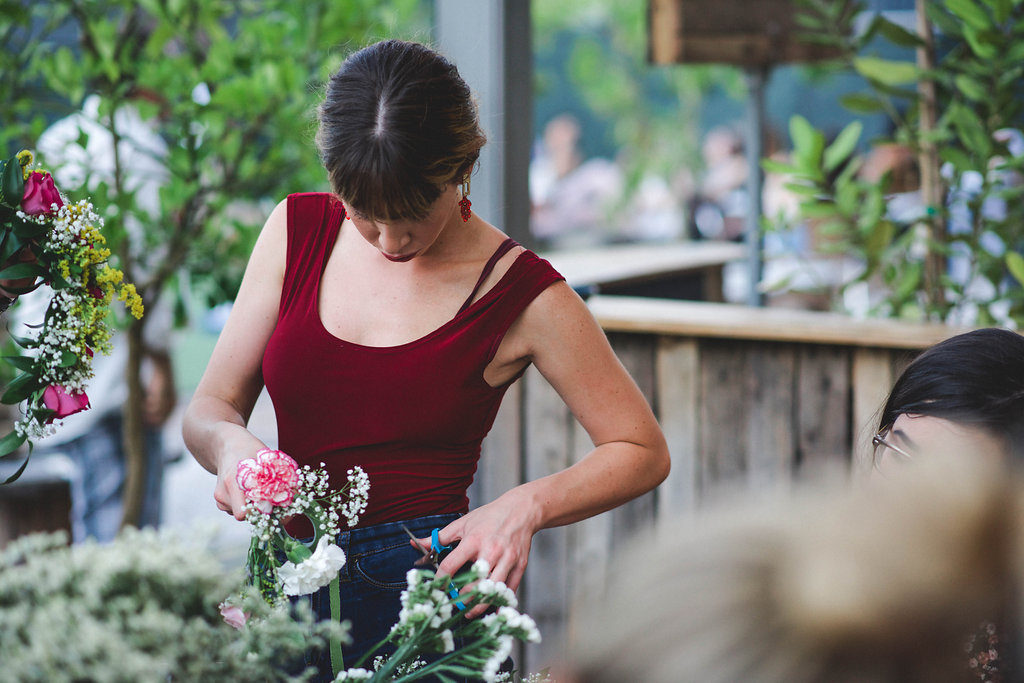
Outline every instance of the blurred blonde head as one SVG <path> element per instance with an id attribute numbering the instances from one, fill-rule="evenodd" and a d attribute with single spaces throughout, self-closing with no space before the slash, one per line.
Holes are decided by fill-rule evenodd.
<path id="1" fill-rule="evenodd" d="M 735 502 L 702 516 L 672 521 L 620 552 L 604 596 L 594 596 L 574 611 L 568 648 L 571 673 L 560 679 L 597 683 L 616 681 L 732 683 L 738 681 L 761 683 L 961 681 L 966 677 L 963 637 L 985 619 L 1016 600 L 1021 561 L 1021 482 L 998 462 L 939 450 L 860 490 L 830 487 L 760 502 Z"/>

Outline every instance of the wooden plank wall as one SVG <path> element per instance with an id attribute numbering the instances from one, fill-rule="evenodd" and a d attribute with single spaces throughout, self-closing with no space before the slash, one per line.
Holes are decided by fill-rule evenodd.
<path id="1" fill-rule="evenodd" d="M 671 475 L 658 489 L 615 510 L 571 526 L 541 531 L 535 538 L 529 567 L 520 592 L 523 608 L 537 621 L 545 641 L 525 648 L 517 661 L 519 671 L 536 671 L 560 658 L 568 609 L 593 586 L 602 583 L 609 560 L 638 530 L 654 524 L 659 517 L 694 511 L 720 488 L 760 489 L 786 484 L 803 471 L 832 461 L 851 462 L 853 456 L 866 457 L 878 410 L 894 378 L 914 354 L 908 351 L 816 343 L 801 343 L 618 332 L 608 334 L 614 349 L 654 409 L 665 432 L 673 462 Z M 532 367 L 505 400 L 491 434 L 487 439 L 472 497 L 474 504 L 487 502 L 517 483 L 541 477 L 579 461 L 592 448 L 588 437 L 544 379 Z"/>

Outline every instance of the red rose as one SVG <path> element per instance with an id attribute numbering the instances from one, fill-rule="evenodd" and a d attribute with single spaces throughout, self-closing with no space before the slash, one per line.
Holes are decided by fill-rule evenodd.
<path id="1" fill-rule="evenodd" d="M 50 385 L 45 389 L 42 397 L 45 407 L 56 412 L 47 419 L 47 423 L 51 422 L 56 419 L 61 419 L 90 408 L 88 396 L 84 392 L 78 393 L 71 393 L 63 385 Z"/>
<path id="2" fill-rule="evenodd" d="M 52 213 L 54 204 L 59 208 L 63 206 L 63 202 L 50 174 L 45 172 L 31 172 L 25 182 L 24 193 L 21 205 L 23 212 L 29 215 Z"/>
<path id="3" fill-rule="evenodd" d="M 292 503 L 298 482 L 298 464 L 284 452 L 265 448 L 257 452 L 255 459 L 247 459 L 239 462 L 236 474 L 236 480 L 246 497 L 253 502 L 265 513 L 269 513 L 273 506 L 286 506 Z"/>

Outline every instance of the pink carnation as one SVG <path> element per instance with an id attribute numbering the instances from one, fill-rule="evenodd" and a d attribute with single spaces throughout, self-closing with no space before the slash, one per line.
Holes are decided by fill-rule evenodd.
<path id="1" fill-rule="evenodd" d="M 225 602 L 219 605 L 219 611 L 226 623 L 236 629 L 241 630 L 245 625 L 249 615 L 240 608 L 229 604 Z"/>
<path id="2" fill-rule="evenodd" d="M 83 392 L 69 392 L 63 385 L 48 385 L 44 391 L 42 398 L 45 407 L 55 412 L 47 419 L 48 423 L 56 419 L 61 419 L 73 414 L 86 410 L 90 407 L 88 396 Z"/>
<path id="3" fill-rule="evenodd" d="M 59 208 L 64 205 L 59 192 L 55 186 L 52 176 L 48 173 L 36 171 L 29 174 L 25 181 L 21 207 L 25 214 L 34 215 L 52 213 L 54 204 Z"/>
<path id="4" fill-rule="evenodd" d="M 291 457 L 281 451 L 264 448 L 258 451 L 255 458 L 241 461 L 237 466 L 236 480 L 246 497 L 253 502 L 265 513 L 269 513 L 273 506 L 286 506 L 292 503 L 298 483 L 298 465 Z"/>

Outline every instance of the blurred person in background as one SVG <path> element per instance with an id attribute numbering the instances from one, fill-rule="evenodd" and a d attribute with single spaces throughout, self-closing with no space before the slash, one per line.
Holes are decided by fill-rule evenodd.
<path id="1" fill-rule="evenodd" d="M 554 247 L 590 246 L 608 241 L 616 229 L 610 222 L 611 210 L 623 191 L 624 180 L 618 165 L 606 159 L 594 158 L 583 161 L 579 146 L 581 131 L 578 121 L 568 113 L 552 118 L 545 126 L 542 139 L 536 150 L 530 166 L 531 232 L 537 238 Z"/>
<path id="2" fill-rule="evenodd" d="M 1024 462 L 1024 337 L 1012 331 L 987 327 L 952 337 L 926 350 L 905 369 L 895 383 L 884 405 L 874 440 L 873 466 L 884 476 L 889 476 L 895 469 L 942 449 L 952 450 L 969 461 L 989 460 L 999 465 Z M 967 640 L 968 666 L 974 680 L 987 681 L 1021 680 L 1012 672 L 1021 673 L 1015 653 L 1007 653 L 1006 634 L 1016 628 L 1016 615 L 1000 610 L 991 614 Z"/>

